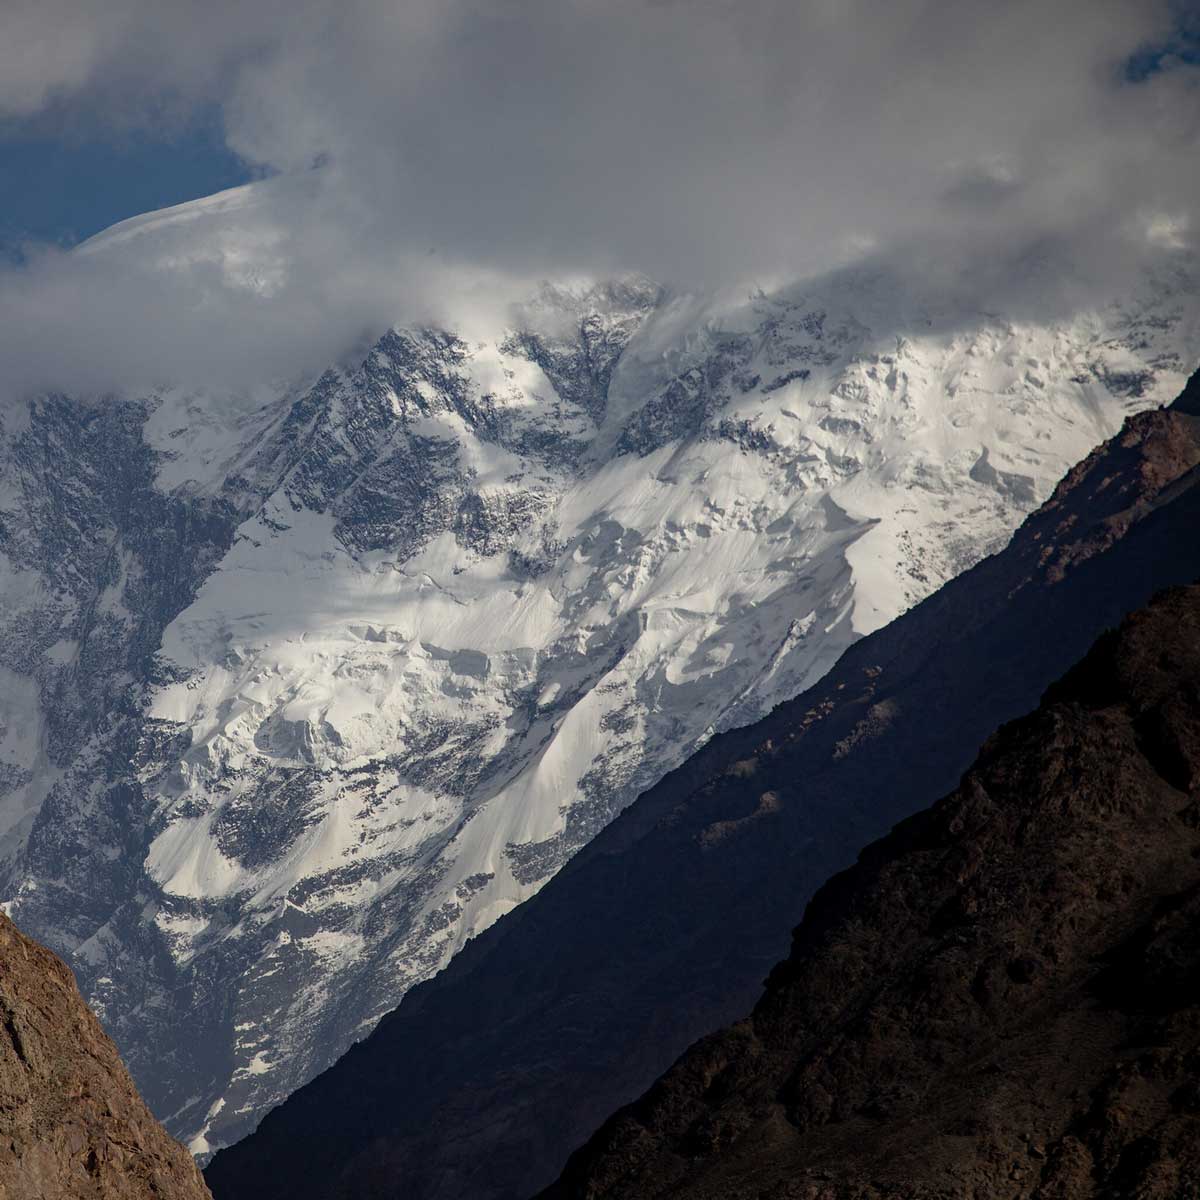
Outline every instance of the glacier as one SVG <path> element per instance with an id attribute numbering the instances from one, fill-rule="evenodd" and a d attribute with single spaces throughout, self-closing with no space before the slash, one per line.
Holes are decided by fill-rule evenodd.
<path id="1" fill-rule="evenodd" d="M 751 721 L 820 678 L 852 641 L 887 622 L 1001 544 L 1073 463 L 1135 411 L 1171 399 L 1200 356 L 1195 262 L 1186 254 L 1083 310 L 1055 319 L 959 309 L 864 267 L 737 299 L 680 295 L 638 277 L 542 286 L 489 328 L 398 327 L 315 377 L 224 392 L 158 386 L 126 395 L 9 398 L 0 435 L 0 898 L 13 919 L 68 959 L 156 1114 L 200 1156 L 245 1135 L 265 1111 L 328 1065 L 475 934 L 526 899 L 625 805 L 720 730 Z M 80 251 L 188 258 L 198 237 L 261 288 L 274 268 L 250 264 L 235 233 L 262 193 L 244 190 L 117 227 Z"/>

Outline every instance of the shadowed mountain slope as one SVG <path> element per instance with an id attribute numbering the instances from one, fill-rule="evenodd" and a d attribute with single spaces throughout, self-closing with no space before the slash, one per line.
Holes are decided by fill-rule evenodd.
<path id="1" fill-rule="evenodd" d="M 206 1177 L 219 1200 L 404 1196 L 413 1200 L 523 1200 L 556 1177 L 567 1157 L 615 1108 L 639 1095 L 694 1039 L 749 1010 L 767 971 L 786 951 L 792 925 L 817 887 L 897 822 L 953 788 L 987 734 L 1035 704 L 1043 689 L 1083 655 L 1096 637 L 1163 587 L 1200 576 L 1200 419 L 1195 415 L 1200 379 L 1192 377 L 1180 407 L 1141 414 L 1073 470 L 1002 552 L 977 565 L 891 625 L 855 644 L 821 683 L 751 727 L 721 735 L 624 812 L 534 898 L 469 945 L 441 975 L 411 992 L 373 1035 L 265 1119 L 256 1134 L 214 1158 Z"/>
<path id="2" fill-rule="evenodd" d="M 140 1098 L 114 1046 L 83 1001 L 70 970 L 53 953 L 21 934 L 7 916 L 0 915 L 0 1196 L 5 1200 L 204 1200 L 210 1195 L 191 1156 L 161 1128 Z"/>
<path id="3" fill-rule="evenodd" d="M 864 851 L 857 865 L 819 890 L 751 1017 L 696 1044 L 639 1102 L 609 1120 L 543 1200 L 785 1200 L 926 1200 L 950 1196 L 989 1200 L 1113 1197 L 1166 1200 L 1200 1193 L 1200 585 L 1168 591 L 1099 642 L 1029 716 L 1005 726 L 988 743 L 956 791 Z"/>

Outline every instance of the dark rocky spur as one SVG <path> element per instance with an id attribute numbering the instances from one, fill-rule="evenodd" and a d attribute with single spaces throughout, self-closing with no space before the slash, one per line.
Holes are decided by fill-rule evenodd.
<path id="1" fill-rule="evenodd" d="M 1048 691 L 1037 711 L 1005 726 L 989 740 L 957 789 L 930 810 L 905 821 L 817 893 L 751 1017 L 694 1045 L 643 1098 L 605 1123 L 543 1200 L 924 1200 L 969 1196 L 976 1200 L 1173 1200 L 1200 1195 L 1200 585 L 1168 591 L 1099 641 L 1088 656 Z"/>

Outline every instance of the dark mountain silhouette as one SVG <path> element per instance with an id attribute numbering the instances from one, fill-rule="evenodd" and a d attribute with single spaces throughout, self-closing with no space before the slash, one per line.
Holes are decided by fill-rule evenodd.
<path id="1" fill-rule="evenodd" d="M 952 795 L 902 824 L 818 892 L 751 1017 L 696 1044 L 641 1100 L 607 1122 L 542 1200 L 800 1200 L 925 1200 L 954 1196 L 977 1200 L 1123 1197 L 1169 1200 L 1200 1195 L 1200 586 L 1170 590 L 1099 643 L 1030 716 L 1001 728 Z"/>

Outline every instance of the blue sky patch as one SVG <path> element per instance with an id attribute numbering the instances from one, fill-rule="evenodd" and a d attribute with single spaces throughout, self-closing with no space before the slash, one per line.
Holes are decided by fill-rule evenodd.
<path id="1" fill-rule="evenodd" d="M 1126 60 L 1125 75 L 1130 82 L 1143 82 L 1172 63 L 1180 62 L 1192 65 L 1200 65 L 1200 0 L 1185 0 L 1174 6 L 1176 13 L 1176 29 L 1171 37 L 1162 43 L 1143 46 Z"/>
<path id="2" fill-rule="evenodd" d="M 20 136 L 16 129 L 0 139 L 0 257 L 20 260 L 24 243 L 31 241 L 71 246 L 122 219 L 245 183 L 254 176 L 248 166 L 226 148 L 216 120 L 200 123 L 169 137 L 144 134 L 98 139 L 48 135 Z"/>

